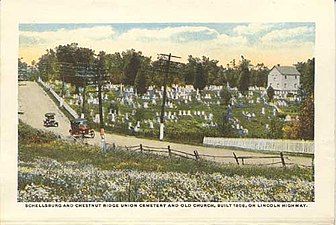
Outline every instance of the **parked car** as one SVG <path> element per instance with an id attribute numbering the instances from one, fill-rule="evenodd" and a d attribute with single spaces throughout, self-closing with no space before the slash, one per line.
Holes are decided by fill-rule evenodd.
<path id="1" fill-rule="evenodd" d="M 55 113 L 46 113 L 45 116 L 44 125 L 46 127 L 58 127 L 59 124 L 58 123 L 55 119 Z"/>
<path id="2" fill-rule="evenodd" d="M 87 120 L 82 118 L 77 118 L 79 119 L 72 120 L 71 123 L 71 128 L 69 131 L 72 136 L 80 136 L 84 137 L 88 136 L 92 138 L 94 138 L 95 134 L 94 130 L 90 128 L 90 127 Z"/>

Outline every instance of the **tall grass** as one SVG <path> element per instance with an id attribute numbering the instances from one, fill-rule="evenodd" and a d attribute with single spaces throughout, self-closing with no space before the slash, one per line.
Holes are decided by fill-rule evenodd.
<path id="1" fill-rule="evenodd" d="M 204 173 L 210 173 L 219 172 L 227 176 L 241 175 L 246 177 L 259 176 L 276 179 L 289 179 L 293 177 L 298 177 L 305 180 L 312 181 L 313 179 L 312 169 L 295 167 L 286 168 L 255 166 L 250 165 L 240 166 L 233 164 L 219 164 L 214 162 L 202 161 L 198 161 L 173 157 L 171 158 L 163 156 L 123 150 L 118 148 L 107 153 L 102 153 L 98 147 L 67 142 L 57 139 L 57 136 L 51 133 L 40 131 L 20 122 L 19 127 L 19 160 L 28 162 L 33 161 L 41 157 L 54 159 L 61 162 L 73 161 L 84 164 L 91 164 L 104 170 L 130 170 L 147 171 L 170 172 L 195 173 L 203 172 Z"/>

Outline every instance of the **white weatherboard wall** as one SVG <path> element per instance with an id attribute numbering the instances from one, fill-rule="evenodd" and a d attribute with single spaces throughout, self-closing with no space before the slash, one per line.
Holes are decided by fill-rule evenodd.
<path id="1" fill-rule="evenodd" d="M 301 153 L 314 154 L 314 141 L 289 140 L 263 139 L 253 139 L 231 138 L 209 137 L 204 137 L 203 144 L 207 146 L 224 147 L 232 147 L 252 150 L 256 150 L 272 152 L 272 151 L 281 152 Z"/>

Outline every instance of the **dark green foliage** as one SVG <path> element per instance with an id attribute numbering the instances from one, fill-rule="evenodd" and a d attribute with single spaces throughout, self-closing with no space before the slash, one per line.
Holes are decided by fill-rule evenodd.
<path id="1" fill-rule="evenodd" d="M 312 59 L 308 59 L 307 62 L 300 62 L 296 64 L 296 67 L 297 69 L 300 73 L 301 74 L 300 79 L 300 89 L 301 97 L 304 98 L 309 96 L 312 94 L 314 94 L 314 84 L 315 64 L 315 60 L 314 58 Z"/>
<path id="2" fill-rule="evenodd" d="M 137 91 L 138 94 L 141 95 L 145 94 L 147 92 L 148 86 L 147 78 L 147 74 L 146 74 L 149 69 L 148 68 L 150 64 L 149 63 L 149 59 L 143 62 L 142 63 L 140 70 L 139 70 L 135 80 L 135 87 Z"/>
<path id="3" fill-rule="evenodd" d="M 275 94 L 275 91 L 270 85 L 267 89 L 268 102 L 269 101 L 270 103 L 273 99 Z"/>
<path id="4" fill-rule="evenodd" d="M 198 63 L 196 67 L 195 76 L 193 85 L 195 89 L 203 90 L 204 89 L 206 85 L 206 81 L 205 72 L 203 67 L 201 63 Z"/>
<path id="5" fill-rule="evenodd" d="M 310 140 L 314 140 L 314 98 L 312 94 L 310 97 L 305 99 L 301 107 L 299 117 L 299 134 L 301 139 Z"/>
<path id="6" fill-rule="evenodd" d="M 248 90 L 248 89 L 250 82 L 250 69 L 249 71 L 250 61 L 246 59 L 245 60 L 242 56 L 242 60 L 239 67 L 240 74 L 238 86 L 238 90 L 242 93 L 246 93 Z"/>
<path id="7" fill-rule="evenodd" d="M 269 124 L 270 129 L 269 131 L 268 138 L 276 139 L 283 138 L 283 129 L 284 123 L 281 121 L 276 119 L 276 118 L 272 118 Z"/>
<path id="8" fill-rule="evenodd" d="M 223 137 L 237 137 L 236 130 L 231 127 L 231 125 L 230 121 L 229 121 L 226 113 L 223 113 L 223 114 L 218 117 L 220 118 L 215 118 L 216 121 L 218 125 L 218 129 L 220 133 Z"/>
<path id="9" fill-rule="evenodd" d="M 57 137 L 54 133 L 50 132 L 47 132 L 40 130 L 35 129 L 28 125 L 20 121 L 18 127 L 18 139 L 19 143 L 48 143 L 56 140 L 58 138 Z"/>
<path id="10" fill-rule="evenodd" d="M 221 103 L 226 106 L 229 105 L 231 100 L 232 96 L 229 90 L 226 87 L 222 87 L 224 88 L 220 91 Z"/>
<path id="11" fill-rule="evenodd" d="M 127 85 L 134 85 L 135 80 L 139 69 L 140 69 L 141 63 L 141 61 L 139 55 L 135 52 L 133 51 L 131 55 L 127 61 L 125 62 L 124 71 L 123 69 L 124 74 L 124 78 L 123 83 Z"/>
<path id="12" fill-rule="evenodd" d="M 269 72 L 269 69 L 262 63 L 258 63 L 251 72 L 250 86 L 265 87 L 267 86 L 267 80 Z"/>

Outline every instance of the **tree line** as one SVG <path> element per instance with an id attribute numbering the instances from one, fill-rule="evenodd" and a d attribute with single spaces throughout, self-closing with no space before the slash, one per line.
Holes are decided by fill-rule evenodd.
<path id="1" fill-rule="evenodd" d="M 149 85 L 162 86 L 163 84 L 165 61 L 161 59 L 155 59 L 143 55 L 141 51 L 137 51 L 133 49 L 109 54 L 102 51 L 97 54 L 91 48 L 79 47 L 77 43 L 70 43 L 72 44 L 60 45 L 53 49 L 49 49 L 40 57 L 38 61 L 32 63 L 32 68 L 36 70 L 32 77 L 40 76 L 44 81 L 63 80 L 79 87 L 83 86 L 83 76 L 98 72 L 97 69 L 104 71 L 105 75 L 109 76 L 111 82 L 115 84 L 124 83 L 122 84 L 135 86 L 139 94 L 145 93 Z M 208 85 L 226 85 L 227 83 L 232 87 L 236 87 L 243 92 L 247 90 L 249 86 L 267 87 L 267 77 L 269 70 L 262 62 L 254 66 L 248 60 L 242 57 L 237 64 L 234 59 L 224 67 L 217 60 L 204 56 L 200 58 L 189 55 L 186 63 L 182 63 L 172 64 L 167 84 L 193 85 L 197 89 L 202 90 Z M 99 60 L 102 62 L 99 69 L 97 66 Z M 19 67 L 22 62 L 20 59 Z M 78 74 L 82 75 L 80 79 Z"/>
<path id="2" fill-rule="evenodd" d="M 84 47 L 79 47 L 77 43 L 70 43 L 72 44 L 60 45 L 53 49 L 49 49 L 39 58 L 37 62 L 33 61 L 30 66 L 19 58 L 18 62 L 19 76 L 29 79 L 35 79 L 39 77 L 46 81 L 62 80 L 75 86 L 78 93 L 79 87 L 83 87 L 86 76 L 91 76 L 103 72 L 113 84 L 121 84 L 134 86 L 139 94 L 145 94 L 149 85 L 153 85 L 160 88 L 163 85 L 165 61 L 159 58 L 155 59 L 143 55 L 141 51 L 137 51 L 132 49 L 121 52 L 116 52 L 111 54 L 101 51 L 97 54 L 92 49 Z M 237 87 L 240 92 L 246 93 L 249 86 L 267 87 L 267 79 L 270 69 L 262 63 L 252 65 L 250 61 L 242 56 L 239 61 L 233 60 L 225 66 L 219 64 L 219 61 L 205 56 L 200 57 L 196 57 L 189 55 L 186 63 L 181 63 L 173 64 L 170 70 L 170 75 L 167 81 L 168 85 L 176 84 L 183 85 L 193 85 L 195 89 L 203 90 L 208 85 L 223 85 L 225 88 L 228 83 L 230 87 Z M 299 96 L 302 98 L 299 109 L 299 119 L 286 126 L 279 126 L 277 130 L 278 135 L 272 138 L 309 139 L 314 139 L 314 71 L 315 59 L 309 59 L 305 62 L 299 62 L 295 65 L 300 73 L 300 85 Z M 231 97 L 230 93 L 226 88 L 221 93 L 224 106 L 228 104 Z M 223 126 L 223 130 L 228 130 L 227 126 Z M 268 91 L 269 96 L 275 94 Z"/>

